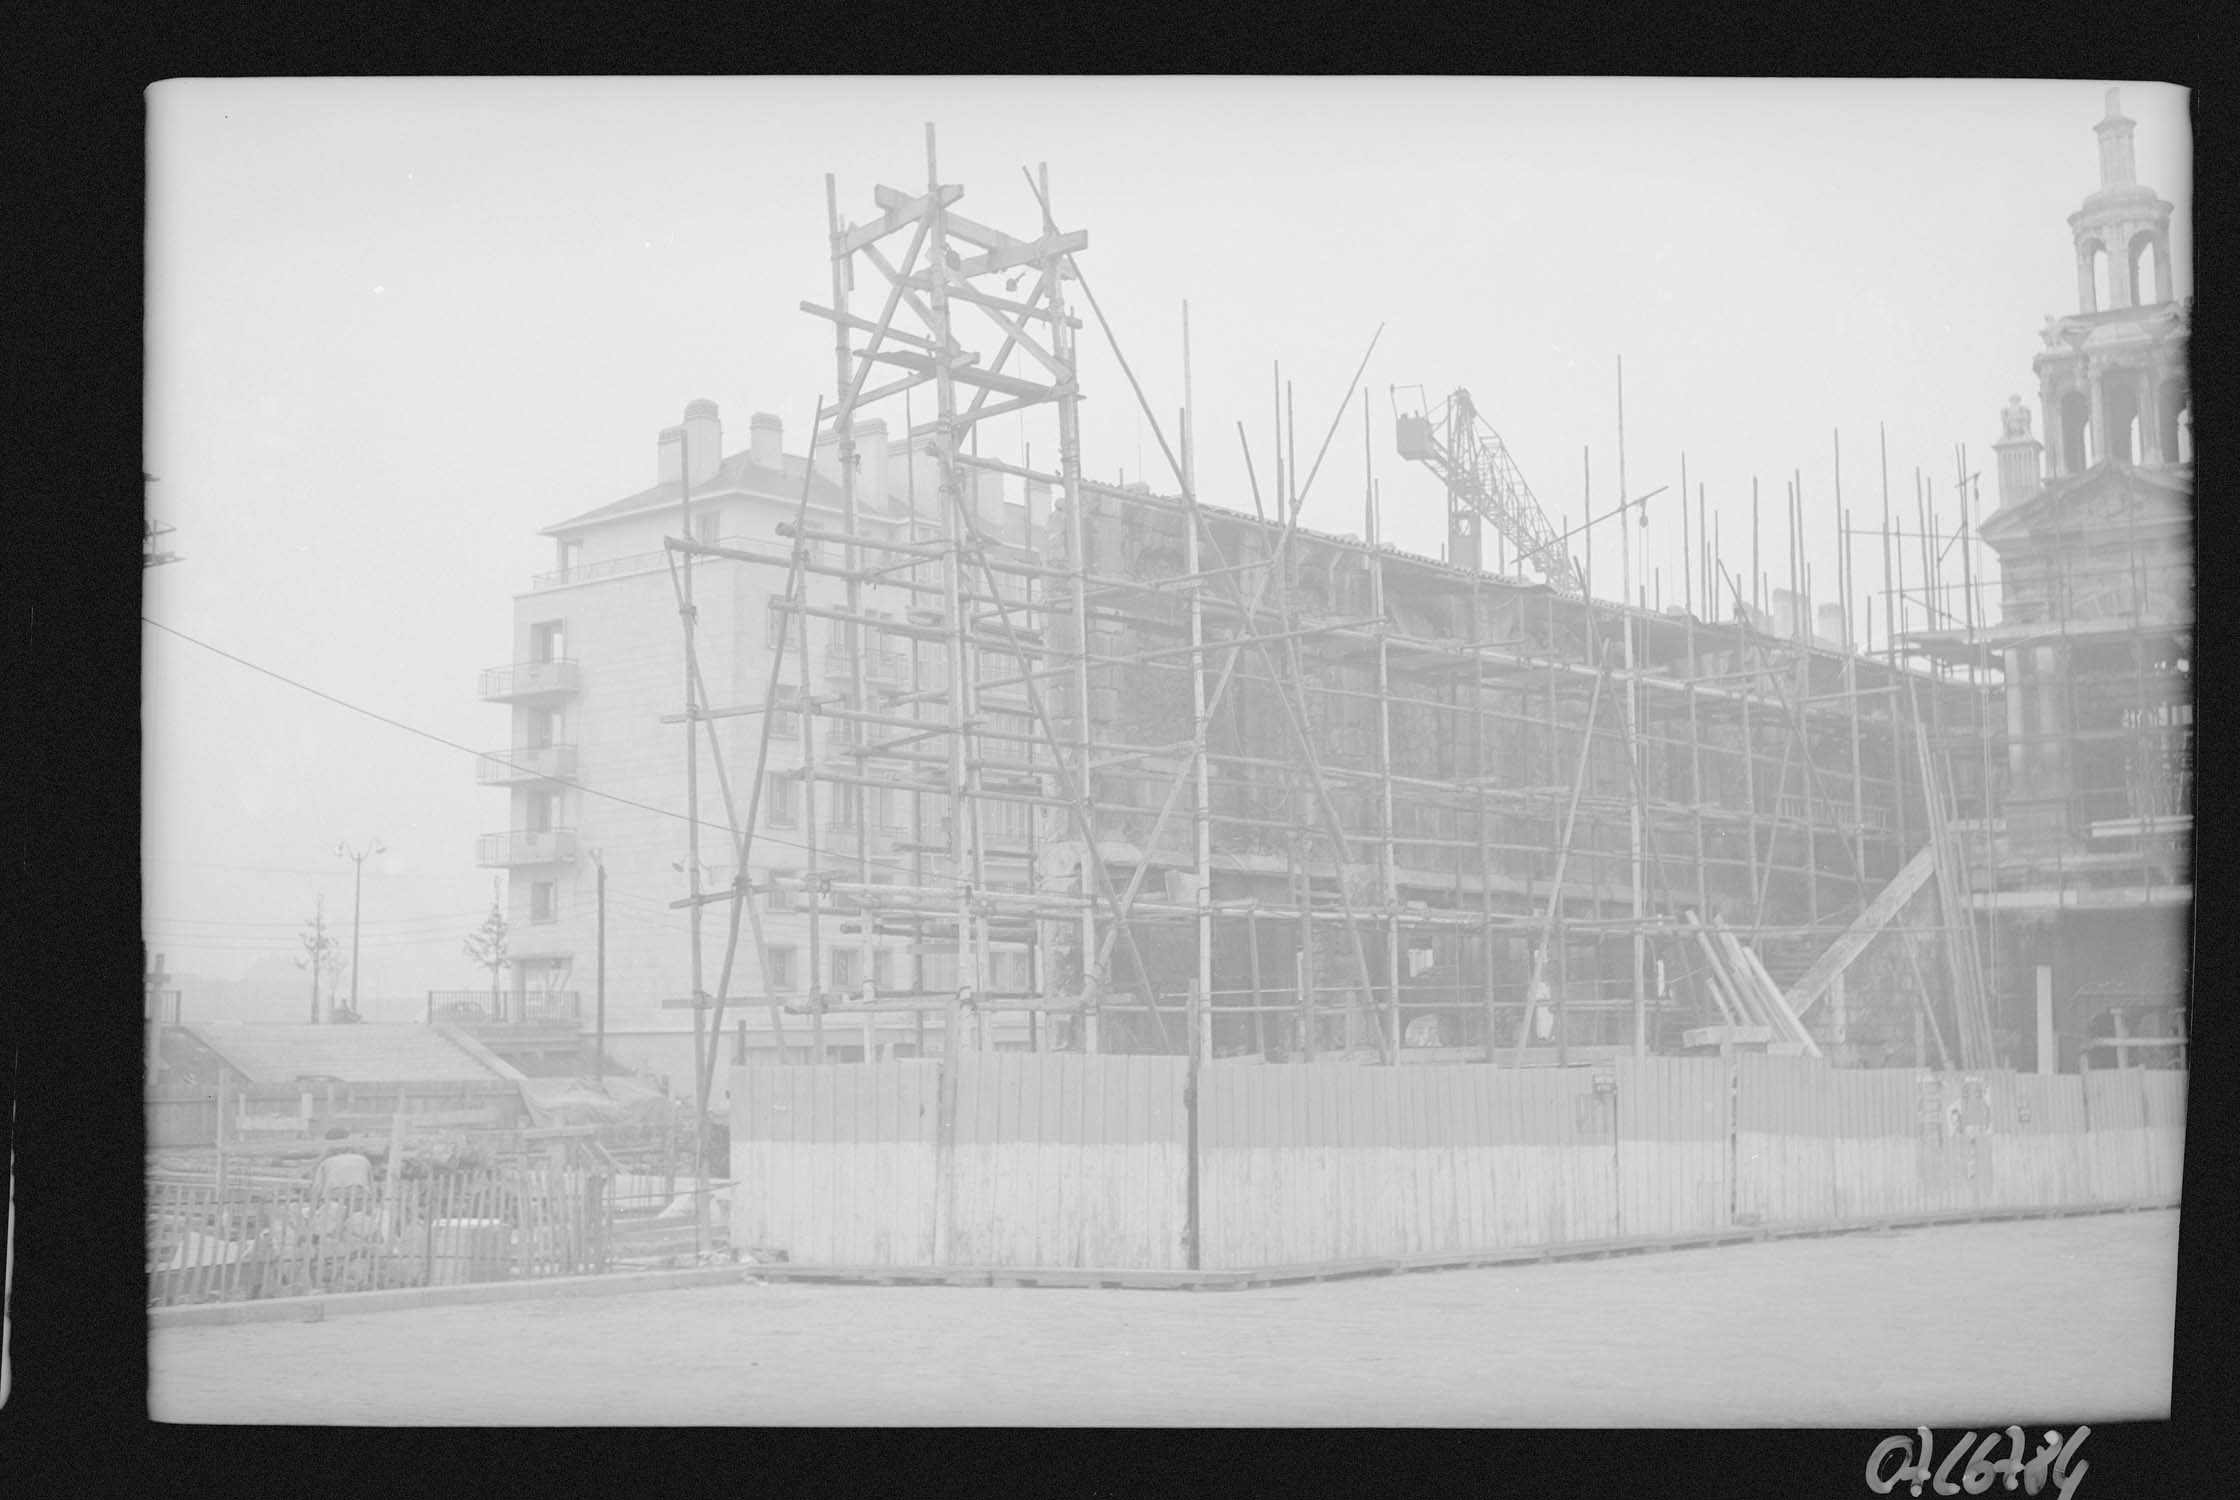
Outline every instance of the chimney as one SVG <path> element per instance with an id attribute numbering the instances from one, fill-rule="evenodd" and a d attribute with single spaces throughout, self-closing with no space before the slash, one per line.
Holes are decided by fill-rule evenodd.
<path id="1" fill-rule="evenodd" d="M 1785 638 L 1802 641 L 1808 635 L 1810 622 L 1809 605 L 1798 592 L 1786 589 L 1774 588 L 1771 599 L 1774 621 L 1774 633 Z"/>
<path id="2" fill-rule="evenodd" d="M 883 512 L 888 508 L 888 441 L 886 424 L 883 418 L 873 418 L 855 425 L 853 432 L 857 461 L 856 499 L 859 505 Z"/>
<path id="3" fill-rule="evenodd" d="M 717 404 L 702 397 L 687 403 L 683 426 L 692 487 L 697 488 L 711 481 L 720 467 L 722 456 L 722 427 Z"/>
<path id="4" fill-rule="evenodd" d="M 680 425 L 662 429 L 657 442 L 657 484 L 677 484 L 683 473 L 683 456 L 684 430 Z"/>
<path id="5" fill-rule="evenodd" d="M 757 412 L 750 419 L 750 461 L 755 467 L 773 471 L 782 471 L 782 422 L 778 416 L 765 412 Z"/>
<path id="6" fill-rule="evenodd" d="M 1818 635 L 1822 643 L 1849 650 L 1847 624 L 1841 603 L 1820 604 L 1817 611 Z"/>
<path id="7" fill-rule="evenodd" d="M 2031 414 L 2019 395 L 2014 395 L 2002 415 L 2002 439 L 1993 445 L 1997 460 L 1998 508 L 2003 509 L 2019 504 L 2033 497 L 2040 487 L 2042 446 L 2031 434 Z"/>

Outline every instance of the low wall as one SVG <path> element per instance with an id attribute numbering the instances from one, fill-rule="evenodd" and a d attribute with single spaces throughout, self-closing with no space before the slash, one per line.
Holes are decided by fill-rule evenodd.
<path id="1" fill-rule="evenodd" d="M 1713 1232 L 1750 1225 L 1859 1222 L 1928 1213 L 2175 1203 L 2181 1192 L 2185 1074 L 2144 1070 L 2076 1075 L 1836 1069 L 1809 1057 L 1622 1058 L 1590 1067 L 1515 1069 L 1456 1063 L 1394 1069 L 1344 1063 L 1198 1067 L 1179 1057 L 977 1053 L 960 1057 L 947 1095 L 938 1061 L 733 1069 L 733 1240 L 814 1264 L 1112 1269 L 1237 1269 Z"/>

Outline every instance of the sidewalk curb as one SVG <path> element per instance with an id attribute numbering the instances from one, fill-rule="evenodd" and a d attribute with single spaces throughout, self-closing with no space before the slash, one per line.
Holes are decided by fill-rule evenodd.
<path id="1" fill-rule="evenodd" d="M 254 1301 L 181 1305 L 148 1309 L 150 1329 L 255 1323 L 320 1321 L 329 1316 L 528 1300 L 615 1295 L 733 1284 L 752 1278 L 761 1267 L 747 1263 L 667 1270 L 395 1289 Z"/>
<path id="2" fill-rule="evenodd" d="M 423 1308 L 678 1290 L 758 1281 L 858 1285 L 984 1287 L 1059 1287 L 1186 1291 L 1242 1290 L 1362 1277 L 1648 1254 L 1815 1237 L 1837 1237 L 1888 1230 L 2172 1211 L 2182 1206 L 2175 1201 L 1953 1211 L 1774 1225 L 1739 1225 L 1697 1233 L 1558 1243 L 1540 1246 L 1233 1269 L 1161 1270 L 953 1267 L 881 1267 L 750 1263 L 520 1281 L 505 1281 L 149 1309 L 150 1329 L 278 1322 L 316 1322 L 330 1316 Z"/>

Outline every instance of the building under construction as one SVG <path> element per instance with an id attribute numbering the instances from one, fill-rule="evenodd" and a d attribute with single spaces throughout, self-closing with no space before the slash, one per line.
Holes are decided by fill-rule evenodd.
<path id="1" fill-rule="evenodd" d="M 1882 495 L 1880 589 L 1857 588 L 1849 510 L 1836 595 L 1816 618 L 1800 567 L 1780 592 L 1725 566 L 1697 525 L 1686 606 L 1604 601 L 1465 392 L 1394 417 L 1398 456 L 1436 470 L 1450 497 L 1444 561 L 1384 546 L 1366 474 L 1362 538 L 1307 531 L 1296 519 L 1316 479 L 1350 466 L 1352 393 L 1305 464 L 1289 438 L 1224 506 L 1197 495 L 1191 416 L 1153 413 L 1040 175 L 1041 220 L 1013 235 L 964 216 L 962 187 L 940 182 L 930 127 L 923 189 L 875 188 L 866 217 L 846 219 L 828 178 L 831 299 L 802 306 L 834 330 L 834 385 L 802 461 L 771 451 L 724 459 L 712 405 L 665 434 L 659 486 L 558 528 L 564 587 L 635 572 L 647 617 L 682 621 L 659 677 L 684 689 L 666 789 L 688 804 L 677 913 L 691 974 L 658 1004 L 691 1015 L 695 1074 L 704 1089 L 742 1011 L 783 1057 L 916 1055 L 937 1044 L 1180 1053 L 1283 1059 L 1578 1061 L 1625 1052 L 1771 1048 L 1868 1065 L 2044 1062 L 2051 1027 L 2031 946 L 2003 927 L 2027 851 L 2008 800 L 2067 766 L 2106 759 L 2051 716 L 2013 728 L 2071 668 L 2043 652 L 2116 650 L 2144 698 L 2112 712 L 2171 766 L 2190 602 L 2090 644 L 2015 559 L 2072 548 L 2058 495 L 2115 488 L 2189 511 L 2191 483 L 2133 473 L 2175 459 L 2175 440 L 2072 454 L 2042 498 L 2016 497 L 1978 537 L 1964 462 L 1956 525 L 1917 487 L 1913 530 Z M 1080 447 L 1077 339 L 1092 326 L 1109 345 L 1170 467 L 1165 485 L 1092 482 Z M 2089 818 L 2085 831 L 2168 864 L 2168 782 L 2152 810 Z M 1042 466 L 978 457 L 977 426 L 1025 412 L 1047 425 Z M 644 533 L 635 569 L 568 550 L 626 517 Z M 1991 583 L 1969 571 L 1985 540 L 2007 561 L 2005 624 L 1991 623 Z M 533 788 L 612 780 L 571 753 L 569 774 L 499 775 Z M 1882 650 L 1851 639 L 1869 596 L 1882 598 Z M 2131 406 L 2133 427 L 2177 420 L 2169 393 Z M 568 844 L 491 862 L 567 867 L 574 839 Z M 733 494 L 754 496 L 760 522 L 711 512 Z M 2094 387 L 2085 428 L 2108 431 Z M 2148 526 L 2173 549 L 2172 510 Z"/>
<path id="2" fill-rule="evenodd" d="M 1778 619 L 1753 608 L 1706 556 L 1706 618 L 1596 601 L 1465 395 L 1398 425 L 1405 451 L 1440 466 L 1455 497 L 1451 554 L 1476 553 L 1481 524 L 1515 548 L 1527 576 L 1506 577 L 1296 525 L 1307 484 L 1287 454 L 1250 510 L 1205 504 L 1192 490 L 1189 421 L 1166 447 L 1178 480 L 1167 493 L 1085 479 L 1077 436 L 1074 289 L 1122 357 L 1075 257 L 1088 237 L 1045 222 L 1019 237 L 965 219 L 931 167 L 924 192 L 878 188 L 868 223 L 832 218 L 833 304 L 804 306 L 835 327 L 838 398 L 829 408 L 840 524 L 816 525 L 805 481 L 781 609 L 802 634 L 773 653 L 770 687 L 805 707 L 804 827 L 833 829 L 816 804 L 847 804 L 841 838 L 807 850 L 799 890 L 816 927 L 805 972 L 827 976 L 818 951 L 906 940 L 916 982 L 812 985 L 790 1004 L 821 1017 L 858 1008 L 1032 1014 L 1036 1046 L 1179 1050 L 1198 1026 L 1217 1055 L 1566 1059 L 1599 1051 L 1758 1044 L 1908 1058 L 1925 1028 L 1980 1062 L 1993 1046 L 1970 944 L 1933 919 L 1896 982 L 1861 988 L 1806 1029 L 1780 996 L 1982 792 L 1975 757 L 1993 711 L 1977 683 L 1870 658 L 1822 636 L 1795 591 Z M 883 483 L 863 492 L 857 430 L 905 405 L 913 491 L 909 525 L 892 524 Z M 974 457 L 976 424 L 1033 406 L 1053 410 L 1058 463 L 1043 470 Z M 687 898 L 742 913 L 724 951 L 763 945 L 750 876 L 731 890 Z M 680 492 L 676 554 L 772 568 L 772 553 L 691 541 L 690 497 Z M 1005 536 L 988 479 L 1027 487 L 1025 535 Z M 910 803 L 905 837 L 883 845 L 863 797 Z M 711 726 L 739 705 L 694 701 L 685 717 Z"/>

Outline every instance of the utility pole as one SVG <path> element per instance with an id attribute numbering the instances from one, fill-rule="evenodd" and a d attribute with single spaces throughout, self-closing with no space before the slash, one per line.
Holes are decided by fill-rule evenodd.
<path id="1" fill-rule="evenodd" d="M 593 849 L 590 854 L 596 870 L 597 914 L 596 971 L 596 1021 L 595 1080 L 603 1086 L 604 1055 L 606 875 L 601 850 Z"/>
<path id="2" fill-rule="evenodd" d="M 350 1007 L 352 1014 L 362 1020 L 363 1013 L 359 1005 L 359 955 L 360 915 L 362 899 L 362 866 L 367 855 L 385 853 L 385 847 L 377 838 L 368 849 L 355 850 L 345 842 L 338 842 L 337 855 L 352 860 L 355 866 L 353 912 Z"/>
<path id="3" fill-rule="evenodd" d="M 316 899 L 314 916 L 301 940 L 306 952 L 296 959 L 297 965 L 309 970 L 311 981 L 310 1025 L 322 1024 L 323 1020 L 319 989 L 320 973 L 332 944 L 326 936 L 322 894 Z"/>

